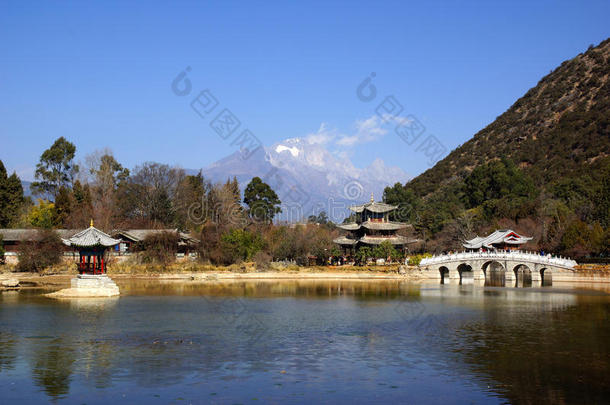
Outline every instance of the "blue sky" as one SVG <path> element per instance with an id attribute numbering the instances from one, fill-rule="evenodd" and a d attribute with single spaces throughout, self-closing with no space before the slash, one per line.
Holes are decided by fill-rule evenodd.
<path id="1" fill-rule="evenodd" d="M 363 124 L 375 116 L 375 106 L 390 94 L 404 107 L 402 114 L 416 117 L 449 151 L 463 143 L 499 115 L 554 67 L 610 36 L 610 1 L 555 1 L 367 2 L 129 2 L 0 2 L 0 160 L 28 181 L 41 153 L 60 135 L 76 143 L 78 160 L 97 149 L 110 148 L 119 161 L 129 168 L 144 161 L 157 161 L 187 168 L 201 168 L 235 151 L 235 146 L 220 137 L 188 106 L 194 95 L 206 88 L 267 146 L 289 137 L 304 137 L 320 131 L 334 139 L 327 147 L 350 158 L 360 168 L 379 157 L 415 176 L 429 167 L 428 158 L 394 134 L 390 125 L 370 128 Z M 188 66 L 193 90 L 189 96 L 179 97 L 171 91 L 171 82 Z M 373 71 L 377 98 L 366 103 L 356 97 L 356 87 Z"/>

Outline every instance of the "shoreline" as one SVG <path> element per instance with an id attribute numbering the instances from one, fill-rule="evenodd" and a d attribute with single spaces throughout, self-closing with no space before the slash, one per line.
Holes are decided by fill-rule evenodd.
<path id="1" fill-rule="evenodd" d="M 109 273 L 109 277 L 118 281 L 141 280 L 204 282 L 233 281 L 316 280 L 340 280 L 357 281 L 398 280 L 412 282 L 439 282 L 438 279 L 426 277 L 420 274 L 417 268 L 411 268 L 404 274 L 391 271 L 380 271 L 372 269 L 364 270 L 349 269 L 337 271 L 324 271 L 305 267 L 299 270 L 238 272 L 232 271 L 181 272 L 137 273 Z M 74 272 L 51 274 L 25 273 L 0 273 L 0 280 L 15 279 L 24 284 L 20 288 L 60 287 L 70 283 L 71 279 L 78 275 Z M 595 284 L 610 284 L 610 274 L 606 272 L 595 272 L 587 271 L 571 280 L 557 280 L 556 283 Z"/>

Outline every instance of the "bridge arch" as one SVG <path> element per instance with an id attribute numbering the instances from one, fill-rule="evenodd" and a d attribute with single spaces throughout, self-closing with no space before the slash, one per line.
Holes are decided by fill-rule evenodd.
<path id="1" fill-rule="evenodd" d="M 442 266 L 439 268 L 440 276 L 440 280 L 441 284 L 448 284 L 449 282 L 449 271 L 448 267 L 444 266 Z"/>
<path id="2" fill-rule="evenodd" d="M 532 287 L 532 271 L 528 265 L 524 264 L 519 264 L 513 268 L 513 270 L 515 277 L 515 287 Z"/>
<path id="3" fill-rule="evenodd" d="M 552 286 L 552 272 L 550 268 L 545 267 L 540 270 L 541 287 L 542 286 Z"/>
<path id="4" fill-rule="evenodd" d="M 485 277 L 485 286 L 505 286 L 506 274 L 506 270 L 504 266 L 499 262 L 494 260 L 490 260 L 482 263 L 481 269 Z"/>
<path id="5" fill-rule="evenodd" d="M 473 267 L 470 265 L 466 263 L 461 263 L 457 268 L 458 273 L 460 278 L 459 284 L 461 285 L 466 284 L 473 284 L 474 282 L 474 274 Z"/>

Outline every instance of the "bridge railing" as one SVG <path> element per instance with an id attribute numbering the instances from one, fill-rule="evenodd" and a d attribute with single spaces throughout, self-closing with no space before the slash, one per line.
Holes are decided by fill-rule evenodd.
<path id="1" fill-rule="evenodd" d="M 572 268 L 577 265 L 577 262 L 569 258 L 565 258 L 561 256 L 543 255 L 532 252 L 514 251 L 488 252 L 464 252 L 442 255 L 438 255 L 428 258 L 423 258 L 420 263 L 420 266 L 430 265 L 456 261 L 480 259 L 501 260 L 514 260 L 559 266 L 563 267 Z"/>

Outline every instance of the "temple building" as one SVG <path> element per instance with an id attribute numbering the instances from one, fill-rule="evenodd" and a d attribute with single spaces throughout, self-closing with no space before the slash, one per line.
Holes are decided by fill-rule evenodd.
<path id="1" fill-rule="evenodd" d="M 478 237 L 464 241 L 463 246 L 470 251 L 474 251 L 482 249 L 489 250 L 516 250 L 520 248 L 520 246 L 528 242 L 534 238 L 528 237 L 518 234 L 512 230 L 508 230 L 497 230 L 486 237 Z"/>
<path id="2" fill-rule="evenodd" d="M 354 253 L 361 246 L 366 246 L 373 247 L 380 244 L 385 241 L 388 241 L 398 249 L 403 250 L 407 244 L 413 242 L 402 236 L 396 234 L 397 230 L 408 227 L 406 223 L 389 221 L 389 214 L 399 207 L 375 201 L 372 193 L 370 202 L 364 204 L 350 207 L 350 210 L 355 213 L 355 220 L 354 222 L 337 225 L 338 228 L 349 232 L 349 233 L 334 240 L 334 242 L 342 247 L 345 253 L 350 254 Z"/>

